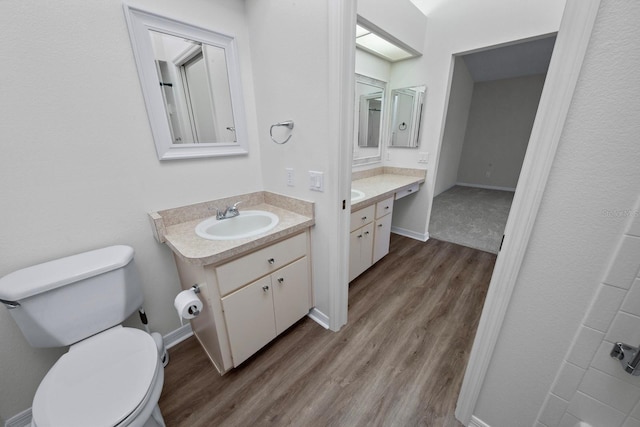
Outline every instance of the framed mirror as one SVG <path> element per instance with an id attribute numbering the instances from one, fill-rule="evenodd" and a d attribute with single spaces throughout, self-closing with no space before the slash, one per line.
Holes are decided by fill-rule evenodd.
<path id="1" fill-rule="evenodd" d="M 355 95 L 355 123 L 353 147 L 354 154 L 353 159 L 354 164 L 372 163 L 381 160 L 381 149 L 382 135 L 384 135 L 386 88 L 387 83 L 379 80 L 358 74 L 356 74 Z"/>
<path id="2" fill-rule="evenodd" d="M 141 85 L 158 157 L 163 160 L 248 154 L 248 140 L 237 48 L 233 37 L 181 22 L 124 4 L 124 8 Z"/>
<path id="3" fill-rule="evenodd" d="M 389 146 L 394 147 L 403 147 L 414 148 L 418 147 L 420 138 L 424 103 L 426 92 L 426 86 L 417 86 L 391 90 L 391 110 L 390 139 Z"/>

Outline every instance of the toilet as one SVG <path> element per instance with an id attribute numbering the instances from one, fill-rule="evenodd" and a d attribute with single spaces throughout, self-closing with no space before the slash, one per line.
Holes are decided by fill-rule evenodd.
<path id="1" fill-rule="evenodd" d="M 142 306 L 143 294 L 133 260 L 134 251 L 131 247 L 120 245 L 98 249 L 18 270 L 0 279 L 0 301 L 6 306 L 30 345 L 34 347 L 71 347 L 48 372 L 37 389 L 32 406 L 32 426 L 43 427 L 114 427 L 165 427 L 158 404 L 164 380 L 164 371 L 155 340 L 147 332 L 134 328 L 124 327 L 120 324 Z"/>

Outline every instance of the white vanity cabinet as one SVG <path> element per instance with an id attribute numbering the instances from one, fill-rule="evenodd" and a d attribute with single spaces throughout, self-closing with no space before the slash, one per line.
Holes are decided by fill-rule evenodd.
<path id="1" fill-rule="evenodd" d="M 386 255 L 389 251 L 391 224 L 394 196 L 391 197 L 354 212 L 351 215 L 351 220 L 349 276 L 350 282 Z"/>
<path id="2" fill-rule="evenodd" d="M 309 310 L 309 294 L 308 277 L 309 271 L 306 257 L 300 259 L 270 275 L 254 282 L 222 298 L 222 304 L 224 312 L 234 366 L 237 366 L 285 330 L 307 314 Z"/>
<path id="3" fill-rule="evenodd" d="M 392 217 L 394 199 L 393 195 L 389 198 L 377 203 L 375 213 L 374 236 L 372 265 L 389 253 L 390 238 Z"/>
<path id="4" fill-rule="evenodd" d="M 310 250 L 309 233 L 308 229 L 303 232 L 247 254 L 243 254 L 228 262 L 201 266 L 190 264 L 175 256 L 183 289 L 187 289 L 197 283 L 201 290 L 200 297 L 204 305 L 201 315 L 191 320 L 194 333 L 220 373 L 236 367 L 277 336 L 307 314 L 313 305 L 310 269 Z"/>
<path id="5" fill-rule="evenodd" d="M 362 273 L 372 265 L 372 257 L 374 241 L 374 226 L 373 222 L 375 218 L 375 204 L 351 213 L 350 224 L 350 247 L 349 270 L 349 282 Z"/>

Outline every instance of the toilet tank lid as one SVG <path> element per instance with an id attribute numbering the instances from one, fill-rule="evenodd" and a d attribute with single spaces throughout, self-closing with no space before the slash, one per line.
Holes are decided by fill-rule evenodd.
<path id="1" fill-rule="evenodd" d="M 8 301 L 16 301 L 94 276 L 126 266 L 133 259 L 134 251 L 130 246 L 122 245 L 115 245 L 58 259 L 21 269 L 0 278 L 0 299 Z"/>

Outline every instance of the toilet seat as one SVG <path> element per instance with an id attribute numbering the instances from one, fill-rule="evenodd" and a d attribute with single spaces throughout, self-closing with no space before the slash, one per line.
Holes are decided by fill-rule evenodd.
<path id="1" fill-rule="evenodd" d="M 163 381 L 162 369 L 159 361 L 157 348 L 152 337 L 141 330 L 118 326 L 86 339 L 72 346 L 68 353 L 64 354 L 49 371 L 39 386 L 34 399 L 32 409 L 34 423 L 39 427 L 63 426 L 67 427 L 106 426 L 128 425 L 132 416 L 137 416 L 149 400 L 151 392 L 157 389 L 157 380 Z"/>

